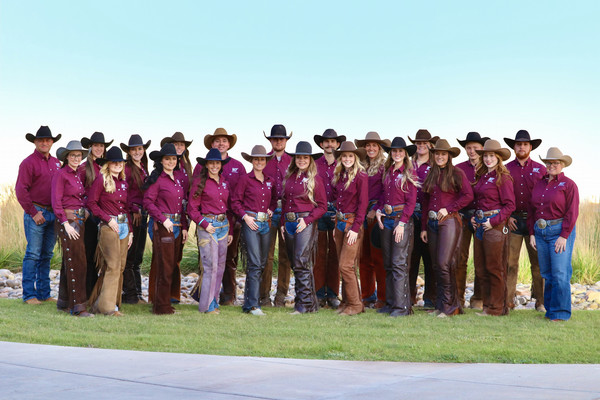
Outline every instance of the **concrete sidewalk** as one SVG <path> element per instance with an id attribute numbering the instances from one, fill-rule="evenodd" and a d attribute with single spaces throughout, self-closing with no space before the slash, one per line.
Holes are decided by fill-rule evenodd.
<path id="1" fill-rule="evenodd" d="M 519 365 L 497 364 L 442 364 L 308 360 L 218 356 L 93 349 L 0 342 L 0 399 L 171 399 L 367 399 L 486 399 L 600 399 L 600 365 Z"/>

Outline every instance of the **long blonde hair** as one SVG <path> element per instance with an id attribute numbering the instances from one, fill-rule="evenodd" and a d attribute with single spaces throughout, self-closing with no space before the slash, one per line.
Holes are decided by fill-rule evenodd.
<path id="1" fill-rule="evenodd" d="M 334 176 L 332 180 L 332 186 L 336 185 L 339 180 L 341 179 L 342 173 L 346 170 L 348 178 L 346 183 L 343 189 L 348 189 L 350 184 L 359 172 L 363 172 L 366 170 L 360 162 L 359 157 L 353 152 L 355 158 L 354 161 L 353 166 L 349 169 L 345 169 L 341 161 L 342 153 L 337 159 L 337 163 L 336 167 L 334 171 Z"/>
<path id="2" fill-rule="evenodd" d="M 308 169 L 307 167 L 306 173 L 307 181 L 305 185 L 306 192 L 309 199 L 313 205 L 317 206 L 317 204 L 314 200 L 314 196 L 315 178 L 317 175 L 317 169 L 313 157 L 309 156 L 310 159 Z M 301 173 L 296 165 L 295 160 L 295 155 L 291 161 L 287 171 L 286 176 L 284 180 L 283 190 L 285 190 L 285 184 L 288 178 L 295 174 L 297 178 Z"/>
<path id="3" fill-rule="evenodd" d="M 386 154 L 382 147 L 378 144 L 379 148 L 379 152 L 375 158 L 371 160 L 368 156 L 361 163 L 366 171 L 368 176 L 372 176 L 378 173 L 380 169 L 384 164 L 386 160 Z"/>
<path id="4" fill-rule="evenodd" d="M 104 181 L 104 189 L 106 193 L 114 193 L 116 189 L 116 185 L 114 181 L 113 177 L 109 170 L 109 165 L 112 161 L 107 161 L 101 168 L 100 173 L 103 177 Z M 124 166 L 119 175 L 119 179 L 125 180 L 125 169 Z"/>
<path id="5" fill-rule="evenodd" d="M 406 187 L 406 183 L 407 181 L 411 183 L 418 188 L 421 186 L 416 179 L 413 173 L 413 164 L 410 158 L 406 149 L 402 149 L 405 153 L 402 163 L 404 169 L 401 180 L 399 186 L 396 182 L 396 187 L 406 193 L 408 191 Z M 384 183 L 389 173 L 391 173 L 395 163 L 390 153 L 384 165 L 384 171 L 382 180 Z"/>

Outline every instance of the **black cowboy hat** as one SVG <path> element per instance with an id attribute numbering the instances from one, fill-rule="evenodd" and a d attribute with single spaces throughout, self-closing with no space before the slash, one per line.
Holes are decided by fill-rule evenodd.
<path id="1" fill-rule="evenodd" d="M 130 148 L 139 146 L 143 146 L 145 150 L 150 146 L 151 142 L 151 140 L 144 144 L 142 139 L 140 135 L 136 134 L 134 134 L 130 136 L 130 137 L 127 145 L 123 143 L 120 144 L 121 149 L 126 152 L 128 152 Z"/>
<path id="2" fill-rule="evenodd" d="M 392 141 L 389 147 L 384 145 L 382 146 L 384 150 L 385 151 L 389 153 L 392 149 L 404 149 L 407 153 L 409 157 L 413 155 L 416 151 L 416 145 L 407 145 L 405 141 L 402 137 L 395 137 Z"/>
<path id="3" fill-rule="evenodd" d="M 467 143 L 472 142 L 480 143 L 483 147 L 484 143 L 491 138 L 487 137 L 483 137 L 483 139 L 478 132 L 469 132 L 464 140 L 456 139 L 463 148 L 465 147 Z"/>
<path id="4" fill-rule="evenodd" d="M 97 143 L 104 144 L 106 148 L 112 144 L 114 140 L 109 141 L 111 142 L 107 142 L 106 143 L 104 134 L 101 132 L 94 132 L 89 139 L 85 137 L 81 138 L 81 143 L 83 147 L 88 149 L 90 148 L 92 144 Z"/>
<path id="5" fill-rule="evenodd" d="M 59 134 L 55 137 L 52 136 L 50 129 L 48 126 L 40 126 L 35 136 L 31 133 L 27 133 L 25 137 L 29 141 L 33 143 L 36 139 L 40 139 L 49 138 L 53 140 L 53 143 L 57 141 L 61 138 L 62 134 Z"/>
<path id="6" fill-rule="evenodd" d="M 280 124 L 275 124 L 271 129 L 270 136 L 267 136 L 265 132 L 263 131 L 265 138 L 270 139 L 282 138 L 289 139 L 292 137 L 293 132 L 292 131 L 288 137 L 287 134 L 285 126 Z"/>
<path id="7" fill-rule="evenodd" d="M 223 160 L 221 156 L 221 154 L 218 149 L 214 148 L 211 148 L 208 152 L 206 157 L 205 158 L 197 157 L 196 160 L 200 165 L 205 166 L 206 162 L 211 161 L 220 161 L 222 165 L 226 164 L 232 158 L 228 157 L 227 159 Z"/>
<path id="8" fill-rule="evenodd" d="M 299 155 L 306 155 L 310 156 L 315 160 L 319 158 L 324 154 L 320 153 L 312 153 L 312 148 L 310 143 L 305 141 L 301 141 L 296 145 L 296 149 L 295 153 L 291 153 L 287 152 L 285 153 L 293 157 Z"/>
<path id="9" fill-rule="evenodd" d="M 434 136 L 432 137 L 429 131 L 425 129 L 419 129 L 417 132 L 414 140 L 409 137 L 411 136 L 408 136 L 409 142 L 410 140 L 413 144 L 416 142 L 429 142 L 433 144 L 435 144 L 439 138 L 439 136 Z"/>
<path id="10" fill-rule="evenodd" d="M 181 142 L 185 143 L 185 147 L 187 148 L 192 144 L 193 140 L 191 141 L 186 141 L 184 136 L 183 133 L 179 132 L 175 132 L 171 137 L 166 137 L 161 140 L 160 144 L 161 148 L 167 143 Z"/>
<path id="11" fill-rule="evenodd" d="M 99 165 L 103 165 L 107 162 L 122 162 L 126 161 L 123 156 L 121 149 L 115 146 L 112 146 L 106 153 L 105 157 L 96 159 L 96 161 Z"/>
<path id="12" fill-rule="evenodd" d="M 528 131 L 524 130 L 519 130 L 516 134 L 515 140 L 508 138 L 504 138 L 505 143 L 512 149 L 514 149 L 515 142 L 530 142 L 533 150 L 537 148 L 541 143 L 543 139 L 531 139 Z"/>
<path id="13" fill-rule="evenodd" d="M 166 143 L 162 146 L 160 151 L 152 151 L 149 155 L 150 159 L 154 161 L 158 161 L 162 159 L 163 157 L 168 156 L 172 156 L 181 157 L 177 155 L 177 153 L 175 147 L 172 143 Z"/>
<path id="14" fill-rule="evenodd" d="M 326 129 L 323 135 L 314 135 L 314 139 L 315 143 L 319 146 L 321 146 L 322 141 L 326 139 L 335 139 L 340 144 L 345 141 L 346 141 L 346 136 L 344 135 L 338 136 L 337 132 L 333 129 Z"/>

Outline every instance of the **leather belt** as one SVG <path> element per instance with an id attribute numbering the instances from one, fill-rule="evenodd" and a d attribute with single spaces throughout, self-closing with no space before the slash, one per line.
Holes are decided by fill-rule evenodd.
<path id="1" fill-rule="evenodd" d="M 115 218 L 116 222 L 119 223 L 124 223 L 128 222 L 127 214 L 119 214 L 117 215 L 110 215 L 110 217 Z"/>
<path id="2" fill-rule="evenodd" d="M 75 209 L 64 209 L 67 219 L 75 219 L 75 218 L 83 220 L 86 219 L 86 209 L 82 207 L 83 208 Z"/>
<path id="3" fill-rule="evenodd" d="M 165 216 L 169 218 L 174 222 L 180 222 L 181 220 L 181 214 L 177 213 L 172 214 L 168 213 L 161 213 Z"/>
<path id="4" fill-rule="evenodd" d="M 31 202 L 35 205 L 42 208 L 46 209 L 48 211 L 53 212 L 53 210 L 51 206 L 44 205 L 36 202 Z"/>
<path id="5" fill-rule="evenodd" d="M 226 214 L 217 214 L 219 215 L 211 214 L 204 214 L 204 217 L 219 222 L 224 222 L 227 218 Z"/>
<path id="6" fill-rule="evenodd" d="M 403 204 L 395 206 L 392 206 L 388 204 L 385 204 L 383 208 L 384 213 L 389 216 L 391 214 L 394 212 L 402 211 L 404 209 L 405 205 Z"/>
<path id="7" fill-rule="evenodd" d="M 529 217 L 528 216 L 528 212 L 526 211 L 516 211 L 512 213 L 511 216 L 515 218 L 521 218 L 521 219 Z"/>
<path id="8" fill-rule="evenodd" d="M 355 218 L 355 213 L 347 213 L 338 212 L 336 213 L 336 217 L 339 221 L 348 222 L 353 222 Z"/>
<path id="9" fill-rule="evenodd" d="M 290 222 L 294 222 L 301 218 L 307 217 L 310 213 L 308 212 L 301 212 L 297 213 L 293 212 L 286 212 L 285 215 L 286 221 Z"/>
<path id="10" fill-rule="evenodd" d="M 545 229 L 546 227 L 555 225 L 561 223 L 563 220 L 563 218 L 559 218 L 559 219 L 550 220 L 538 219 L 536 222 L 537 227 L 540 229 Z"/>
<path id="11" fill-rule="evenodd" d="M 492 210 L 488 211 L 478 210 L 475 212 L 475 216 L 479 219 L 483 219 L 485 217 L 489 217 L 497 214 L 501 211 L 499 210 Z"/>
<path id="12" fill-rule="evenodd" d="M 267 222 L 271 219 L 270 218 L 267 212 L 258 212 L 246 211 L 247 214 L 253 216 L 257 222 Z"/>

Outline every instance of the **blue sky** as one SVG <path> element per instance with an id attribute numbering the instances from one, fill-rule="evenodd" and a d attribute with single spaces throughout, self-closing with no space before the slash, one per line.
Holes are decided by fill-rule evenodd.
<path id="1" fill-rule="evenodd" d="M 582 197 L 600 196 L 600 182 L 592 173 L 600 142 L 596 133 L 599 124 L 599 3 L 594 1 L 408 2 L 241 1 L 237 2 L 163 1 L 32 1 L 0 0 L 0 134 L 8 143 L 0 148 L 3 171 L 0 183 L 15 182 L 18 163 L 33 149 L 23 136 L 44 124 L 65 137 L 57 145 L 100 131 L 122 143 L 135 132 L 157 145 L 161 138 L 179 130 L 195 141 L 190 150 L 194 157 L 206 155 L 201 139 L 221 125 L 240 139 L 232 152 L 249 151 L 253 144 L 268 144 L 261 135 L 277 122 L 295 132 L 289 146 L 332 128 L 352 139 L 361 138 L 371 129 L 385 137 L 412 136 L 421 127 L 454 143 L 472 129 L 499 140 L 525 128 L 543 143 L 533 156 L 544 155 L 549 146 L 558 146 L 575 160 L 565 172 L 577 181 Z"/>

